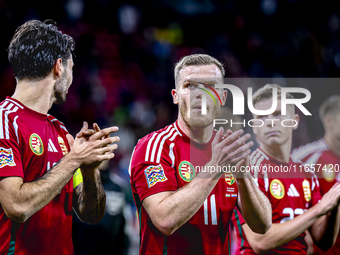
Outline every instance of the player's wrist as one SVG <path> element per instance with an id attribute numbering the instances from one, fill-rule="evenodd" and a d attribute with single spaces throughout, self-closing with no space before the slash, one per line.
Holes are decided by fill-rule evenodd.
<path id="1" fill-rule="evenodd" d="M 81 160 L 76 157 L 72 151 L 69 152 L 69 153 L 65 155 L 63 161 L 69 165 L 73 172 L 77 170 L 79 167 L 80 169 L 81 164 Z"/>
<path id="2" fill-rule="evenodd" d="M 249 173 L 251 172 L 244 171 L 246 172 L 240 171 L 235 173 L 234 174 L 234 175 L 237 181 L 239 182 L 239 181 L 243 182 L 244 180 L 248 179 L 252 181 L 253 181 L 253 178 L 251 174 Z"/>
<path id="3" fill-rule="evenodd" d="M 87 178 L 88 179 L 95 180 L 97 174 L 101 174 L 100 173 L 97 167 L 98 166 L 86 166 L 82 165 L 80 168 L 82 175 L 82 176 Z"/>
<path id="4" fill-rule="evenodd" d="M 329 211 L 326 207 L 326 205 L 321 201 L 313 207 L 311 207 L 315 209 L 315 214 L 316 212 L 317 217 L 320 217 L 327 214 Z"/>
<path id="5" fill-rule="evenodd" d="M 223 168 L 217 163 L 215 161 L 211 160 L 204 166 L 205 171 L 201 171 L 197 174 L 201 177 L 210 178 L 217 179 L 215 178 L 220 178 L 224 172 L 223 173 Z"/>

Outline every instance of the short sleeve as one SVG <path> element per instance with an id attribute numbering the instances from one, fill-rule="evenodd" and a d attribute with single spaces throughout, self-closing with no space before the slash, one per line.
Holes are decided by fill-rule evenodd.
<path id="1" fill-rule="evenodd" d="M 144 142 L 139 142 L 136 147 L 132 156 L 130 167 L 130 176 L 133 192 L 137 193 L 141 201 L 147 197 L 154 194 L 167 191 L 174 191 L 178 189 L 178 186 L 175 169 L 172 165 L 172 162 L 168 153 L 169 149 L 164 145 L 159 162 L 151 162 L 145 160 L 145 152 L 146 150 Z"/>
<path id="2" fill-rule="evenodd" d="M 20 148 L 18 143 L 18 139 L 12 126 L 8 126 L 8 133 L 0 137 L 0 178 L 7 177 L 15 176 L 24 178 L 24 175 L 22 163 L 22 157 Z M 1 124 L 0 128 L 3 128 Z"/>

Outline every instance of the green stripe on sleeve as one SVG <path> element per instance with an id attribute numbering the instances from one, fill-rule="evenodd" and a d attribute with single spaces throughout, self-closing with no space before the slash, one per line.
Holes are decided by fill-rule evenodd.
<path id="1" fill-rule="evenodd" d="M 241 238 L 241 247 L 243 247 L 244 241 L 242 228 L 239 218 L 238 214 L 236 209 L 234 209 L 234 212 L 237 223 L 237 225 Z"/>

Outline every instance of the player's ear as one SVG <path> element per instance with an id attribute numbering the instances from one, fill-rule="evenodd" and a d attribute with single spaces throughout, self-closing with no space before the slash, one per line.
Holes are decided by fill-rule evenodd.
<path id="1" fill-rule="evenodd" d="M 295 114 L 294 113 L 293 118 L 296 122 L 295 121 L 296 125 L 296 126 L 293 127 L 293 130 L 296 130 L 297 129 L 299 125 L 299 119 L 300 121 L 299 116 L 298 114 Z"/>
<path id="2" fill-rule="evenodd" d="M 227 90 L 224 89 L 223 92 L 221 100 L 222 104 L 222 106 L 224 106 L 226 102 L 227 96 Z"/>
<path id="3" fill-rule="evenodd" d="M 178 96 L 177 89 L 172 89 L 171 92 L 173 98 L 173 102 L 174 104 L 178 104 Z"/>
<path id="4" fill-rule="evenodd" d="M 62 59 L 60 58 L 58 58 L 55 63 L 53 69 L 54 78 L 57 79 L 61 77 L 63 70 L 64 72 L 64 67 L 62 61 Z"/>
<path id="5" fill-rule="evenodd" d="M 329 129 L 329 128 L 333 126 L 332 119 L 333 118 L 329 115 L 326 115 L 323 120 L 323 121 L 325 128 Z"/>

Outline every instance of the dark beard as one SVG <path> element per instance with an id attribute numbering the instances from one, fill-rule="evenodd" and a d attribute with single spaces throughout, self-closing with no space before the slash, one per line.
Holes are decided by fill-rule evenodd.
<path id="1" fill-rule="evenodd" d="M 66 101 L 66 94 L 67 94 L 66 90 L 68 81 L 66 77 L 66 72 L 64 72 L 61 77 L 57 80 L 54 87 L 54 91 L 53 95 L 55 99 L 55 104 L 64 104 Z"/>

